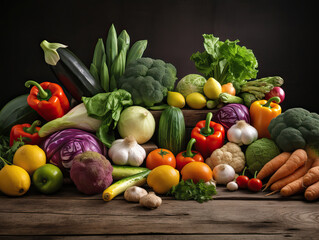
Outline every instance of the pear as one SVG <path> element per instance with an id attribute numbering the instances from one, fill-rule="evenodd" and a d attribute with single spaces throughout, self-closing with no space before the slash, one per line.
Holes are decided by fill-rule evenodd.
<path id="1" fill-rule="evenodd" d="M 217 100 L 219 96 L 221 92 L 222 94 L 222 89 L 221 85 L 218 81 L 211 77 L 206 82 L 203 88 L 204 94 L 205 94 L 207 98 L 215 100 L 216 98 Z"/>

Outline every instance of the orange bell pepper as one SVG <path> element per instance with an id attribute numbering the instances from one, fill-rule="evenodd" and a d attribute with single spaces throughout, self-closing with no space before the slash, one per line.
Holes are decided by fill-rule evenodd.
<path id="1" fill-rule="evenodd" d="M 270 124 L 271 120 L 278 116 L 281 112 L 281 108 L 279 104 L 276 104 L 280 102 L 280 98 L 278 97 L 273 97 L 268 100 L 261 100 L 253 102 L 250 107 L 250 111 L 251 125 L 257 129 L 258 133 L 258 138 L 271 138 L 270 134 L 268 130 L 268 125 Z"/>

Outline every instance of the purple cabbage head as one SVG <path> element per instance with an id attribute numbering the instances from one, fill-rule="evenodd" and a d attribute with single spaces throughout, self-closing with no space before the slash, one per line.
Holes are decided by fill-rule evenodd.
<path id="1" fill-rule="evenodd" d="M 69 169 L 72 165 L 72 161 L 76 155 L 80 154 L 84 152 L 91 151 L 99 153 L 106 156 L 107 150 L 105 146 L 94 134 L 78 129 L 67 129 L 56 132 L 48 137 L 45 141 L 43 145 L 43 150 L 45 151 L 48 161 L 57 166 L 62 170 Z"/>
<path id="2" fill-rule="evenodd" d="M 227 104 L 221 108 L 214 114 L 213 115 L 213 121 L 222 124 L 226 132 L 232 125 L 236 124 L 236 122 L 240 120 L 244 120 L 248 123 L 250 124 L 250 117 L 249 110 L 245 105 L 241 104 Z"/>

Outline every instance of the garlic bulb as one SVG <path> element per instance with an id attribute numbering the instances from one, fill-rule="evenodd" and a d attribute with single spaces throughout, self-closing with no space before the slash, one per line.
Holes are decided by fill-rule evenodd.
<path id="1" fill-rule="evenodd" d="M 244 121 L 245 120 L 240 120 L 230 128 L 229 129 L 227 132 L 227 137 L 230 142 L 236 143 L 240 145 L 248 145 L 250 144 L 258 138 L 258 133 L 256 129 L 252 126 Z"/>
<path id="2" fill-rule="evenodd" d="M 109 150 L 108 154 L 114 164 L 120 165 L 124 165 L 139 166 L 141 165 L 146 157 L 146 152 L 144 148 L 136 142 L 135 138 L 133 136 L 129 136 L 123 139 L 118 139 L 113 142 L 110 149 Z"/>

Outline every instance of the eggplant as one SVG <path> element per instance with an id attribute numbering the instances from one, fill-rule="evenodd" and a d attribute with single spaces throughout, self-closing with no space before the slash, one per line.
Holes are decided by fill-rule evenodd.
<path id="1" fill-rule="evenodd" d="M 76 101 L 81 102 L 81 98 L 84 96 L 87 97 L 91 97 L 95 95 L 104 91 L 99 82 L 93 77 L 88 69 L 85 65 L 73 52 L 68 49 L 66 45 L 61 44 L 57 43 L 50 43 L 44 40 L 40 45 L 44 52 L 45 56 L 45 61 L 50 67 L 60 84 L 62 84 L 71 95 Z"/>

